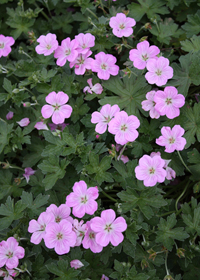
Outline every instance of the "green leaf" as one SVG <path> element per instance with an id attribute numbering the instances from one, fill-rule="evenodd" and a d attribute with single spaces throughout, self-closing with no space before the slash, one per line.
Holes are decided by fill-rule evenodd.
<path id="1" fill-rule="evenodd" d="M 172 65 L 171 65 L 174 71 L 174 73 L 172 78 L 173 79 L 168 82 L 168 85 L 177 87 L 179 94 L 183 94 L 185 97 L 187 96 L 189 87 L 191 83 L 191 79 L 189 75 L 189 67 L 191 59 L 191 54 L 186 54 L 188 55 L 182 56 L 179 58 L 180 64 L 179 66 L 177 63 L 172 63 Z"/>
<path id="2" fill-rule="evenodd" d="M 159 22 L 158 25 L 153 25 L 151 30 L 150 28 L 150 31 L 151 33 L 156 36 L 157 40 L 161 43 L 163 43 L 169 45 L 173 37 L 177 38 L 178 37 L 183 33 L 177 24 L 175 24 L 172 18 L 165 18 L 164 22 Z"/>
<path id="3" fill-rule="evenodd" d="M 107 97 L 103 98 L 98 102 L 102 105 L 108 104 L 115 105 L 113 104 L 118 104 L 121 110 L 125 110 L 126 111 L 128 115 L 134 115 L 140 118 L 140 115 L 139 110 L 142 110 L 141 106 L 141 102 L 145 99 L 146 93 L 151 90 L 150 89 L 151 87 L 147 84 L 145 79 L 144 76 L 140 76 L 136 77 L 134 75 L 130 77 L 132 78 L 124 77 L 122 81 L 118 76 L 116 77 L 111 77 L 108 81 L 104 81 L 103 84 L 104 87 L 117 95 L 118 96 Z"/>
<path id="4" fill-rule="evenodd" d="M 184 106 L 182 110 L 183 110 L 184 121 L 183 126 L 183 127 L 186 131 L 185 135 L 184 133 L 184 138 L 185 138 L 187 142 L 185 147 L 186 149 L 197 140 L 195 140 L 195 134 L 197 137 L 197 139 L 200 143 L 200 103 L 195 103 L 193 108 L 192 108 L 188 106 Z"/>
<path id="5" fill-rule="evenodd" d="M 189 21 L 185 23 L 182 27 L 186 32 L 187 37 L 190 37 L 199 33 L 200 31 L 200 10 L 198 10 L 196 14 L 192 15 L 193 14 L 190 14 L 187 16 L 188 20 Z"/>
<path id="6" fill-rule="evenodd" d="M 18 220 L 22 218 L 23 216 L 23 210 L 27 207 L 26 204 L 23 203 L 22 200 L 18 200 L 18 201 L 14 206 L 14 200 L 9 196 L 7 199 L 5 204 L 1 204 L 0 209 L 0 215 L 5 216 L 7 217 L 5 218 L 1 218 L 0 221 L 0 231 L 4 230 L 5 228 L 9 227 L 13 220 Z"/>
<path id="7" fill-rule="evenodd" d="M 11 137 L 12 129 L 14 124 L 8 124 L 4 121 L 0 119 L 0 152 L 1 154 L 3 150 L 6 145 L 8 145 L 9 141 Z"/>
<path id="8" fill-rule="evenodd" d="M 60 277 L 56 278 L 54 279 L 61 280 L 77 280 L 77 275 L 80 274 L 80 271 L 76 271 L 72 268 L 68 268 L 68 262 L 62 259 L 58 261 L 57 264 L 53 263 L 46 265 L 46 268 L 53 274 Z"/>
<path id="9" fill-rule="evenodd" d="M 23 191 L 22 194 L 21 198 L 23 203 L 27 206 L 27 208 L 31 209 L 33 213 L 39 215 L 41 213 L 42 209 L 40 209 L 41 207 L 42 206 L 46 204 L 50 196 L 51 195 L 45 195 L 39 194 L 33 201 L 33 197 L 32 193 L 30 193 Z"/>
<path id="10" fill-rule="evenodd" d="M 182 47 L 181 49 L 187 52 L 193 52 L 191 53 L 195 52 L 200 51 L 200 36 L 193 35 L 188 41 L 188 39 L 184 41 L 182 41 L 180 42 Z"/>
<path id="11" fill-rule="evenodd" d="M 185 215 L 183 214 L 182 216 L 183 220 L 187 226 L 186 229 L 187 232 L 192 234 L 193 236 L 197 233 L 199 236 L 200 232 L 200 208 L 196 208 L 195 210 L 194 208 L 194 212 L 192 216 L 190 215 Z"/>
<path id="12" fill-rule="evenodd" d="M 180 227 L 174 228 L 177 222 L 175 213 L 173 213 L 173 214 L 167 217 L 167 221 L 162 218 L 161 217 L 160 222 L 158 226 L 158 230 L 156 240 L 157 243 L 162 243 L 170 252 L 172 249 L 174 244 L 174 240 L 184 241 L 185 239 L 189 237 L 189 236 L 184 230 L 184 228 Z"/>
<path id="13" fill-rule="evenodd" d="M 133 18 L 137 21 L 141 21 L 139 20 L 146 14 L 149 19 L 154 18 L 158 14 L 162 14 L 162 15 L 170 13 L 166 6 L 166 2 L 161 0 L 156 1 L 152 0 L 138 0 L 139 4 L 133 3 L 132 3 L 129 5 L 128 6 L 129 11 L 129 16 Z"/>

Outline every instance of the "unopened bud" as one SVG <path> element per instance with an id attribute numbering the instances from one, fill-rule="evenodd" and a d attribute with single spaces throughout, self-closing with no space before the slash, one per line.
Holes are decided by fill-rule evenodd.
<path id="1" fill-rule="evenodd" d="M 142 39 L 141 37 L 139 41 L 142 42 L 147 40 L 148 38 L 148 36 L 143 36 Z"/>
<path id="2" fill-rule="evenodd" d="M 148 267 L 149 267 L 149 264 L 147 260 L 145 259 L 144 258 L 141 262 L 141 266 L 142 270 L 143 270 Z"/>
<path id="3" fill-rule="evenodd" d="M 185 255 L 185 249 L 181 248 L 178 248 L 177 251 L 177 255 L 179 258 L 183 257 L 184 259 Z"/>
<path id="4" fill-rule="evenodd" d="M 163 280 L 174 280 L 174 278 L 170 275 L 166 275 Z"/>
<path id="5" fill-rule="evenodd" d="M 11 91 L 14 93 L 19 93 L 20 90 L 16 88 L 13 90 Z"/>
<path id="6" fill-rule="evenodd" d="M 23 103 L 23 106 L 26 107 L 30 107 L 31 105 L 31 103 L 30 102 L 27 102 Z"/>

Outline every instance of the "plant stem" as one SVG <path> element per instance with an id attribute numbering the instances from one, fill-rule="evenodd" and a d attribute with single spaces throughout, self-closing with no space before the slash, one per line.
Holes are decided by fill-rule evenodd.
<path id="1" fill-rule="evenodd" d="M 116 202 L 118 201 L 107 194 L 107 193 L 102 190 L 102 193 L 111 200 L 115 202 Z"/>
<path id="2" fill-rule="evenodd" d="M 191 173 L 190 169 L 189 169 L 183 160 L 183 159 L 179 151 L 177 151 L 177 153 L 182 163 L 189 172 Z"/>
<path id="3" fill-rule="evenodd" d="M 165 267 L 167 275 L 170 275 L 168 270 L 167 263 L 168 251 L 166 253 L 165 263 Z"/>
<path id="4" fill-rule="evenodd" d="M 41 11 L 42 15 L 49 21 L 49 18 L 45 12 Z M 32 3 L 38 8 L 40 8 L 36 3 Z"/>
<path id="5" fill-rule="evenodd" d="M 119 161 L 121 159 L 121 155 L 122 156 L 127 144 L 127 142 L 123 147 L 121 151 L 120 152 Z"/>
<path id="6" fill-rule="evenodd" d="M 88 8 L 85 9 L 89 12 L 98 20 L 98 17 L 95 15 L 97 14 L 95 14 Z"/>
<path id="7" fill-rule="evenodd" d="M 191 181 L 188 181 L 183 191 L 179 197 L 177 199 L 175 204 L 175 208 L 178 213 L 178 203 L 181 198 L 184 194 L 190 182 Z"/>

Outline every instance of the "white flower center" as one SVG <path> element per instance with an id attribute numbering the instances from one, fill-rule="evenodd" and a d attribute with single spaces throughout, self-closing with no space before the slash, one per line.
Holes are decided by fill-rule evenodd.
<path id="1" fill-rule="evenodd" d="M 147 54 L 143 54 L 145 55 L 142 55 L 142 60 L 147 61 L 149 58 Z"/>
<path id="2" fill-rule="evenodd" d="M 175 139 L 172 137 L 168 139 L 169 143 L 170 144 L 174 144 L 175 143 Z"/>
<path id="3" fill-rule="evenodd" d="M 111 119 L 110 116 L 106 116 L 108 117 L 104 116 L 104 123 L 109 123 Z"/>
<path id="4" fill-rule="evenodd" d="M 48 44 L 46 47 L 49 51 L 50 50 L 52 46 Z"/>
<path id="5" fill-rule="evenodd" d="M 91 239 L 95 239 L 95 235 L 94 232 L 90 232 L 89 235 L 90 240 Z"/>
<path id="6" fill-rule="evenodd" d="M 112 231 L 113 227 L 112 229 L 112 224 L 106 224 L 105 229 L 105 231 L 109 232 Z"/>
<path id="7" fill-rule="evenodd" d="M 57 240 L 59 240 L 63 239 L 63 234 L 62 233 L 58 233 L 57 236 Z"/>
<path id="8" fill-rule="evenodd" d="M 4 47 L 4 43 L 0 43 L 0 49 L 3 49 Z"/>
<path id="9" fill-rule="evenodd" d="M 119 25 L 119 27 L 121 30 L 125 29 L 125 24 L 123 23 Z"/>
<path id="10" fill-rule="evenodd" d="M 9 259 L 13 257 L 13 252 L 8 251 L 8 253 L 6 255 Z"/>
<path id="11" fill-rule="evenodd" d="M 57 216 L 55 219 L 55 222 L 58 223 L 61 221 L 61 217 Z"/>
<path id="12" fill-rule="evenodd" d="M 152 166 L 149 170 L 149 174 L 154 174 L 155 172 L 155 170 Z"/>
<path id="13" fill-rule="evenodd" d="M 81 198 L 81 202 L 82 204 L 86 204 L 88 200 L 87 196 L 86 195 L 82 197 Z"/>
<path id="14" fill-rule="evenodd" d="M 156 76 L 161 76 L 162 75 L 162 71 L 159 69 L 158 68 L 156 72 L 154 72 L 158 75 Z"/>
<path id="15" fill-rule="evenodd" d="M 70 49 L 66 49 L 65 52 L 66 57 L 67 56 L 71 54 L 71 50 Z"/>
<path id="16" fill-rule="evenodd" d="M 102 71 L 103 70 L 107 70 L 107 64 L 106 63 L 102 63 L 101 66 Z"/>
<path id="17" fill-rule="evenodd" d="M 128 127 L 127 128 L 126 124 L 122 124 L 124 125 L 121 125 L 121 131 L 125 131 L 124 132 L 126 131 Z"/>
<path id="18" fill-rule="evenodd" d="M 166 98 L 165 103 L 168 105 L 172 104 L 172 99 L 170 98 Z"/>

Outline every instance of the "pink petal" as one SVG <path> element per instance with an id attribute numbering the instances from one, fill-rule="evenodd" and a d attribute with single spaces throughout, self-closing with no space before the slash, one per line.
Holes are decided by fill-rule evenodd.
<path id="1" fill-rule="evenodd" d="M 54 112 L 54 107 L 50 105 L 44 105 L 41 110 L 41 111 L 43 118 L 47 119 L 51 117 Z"/>

